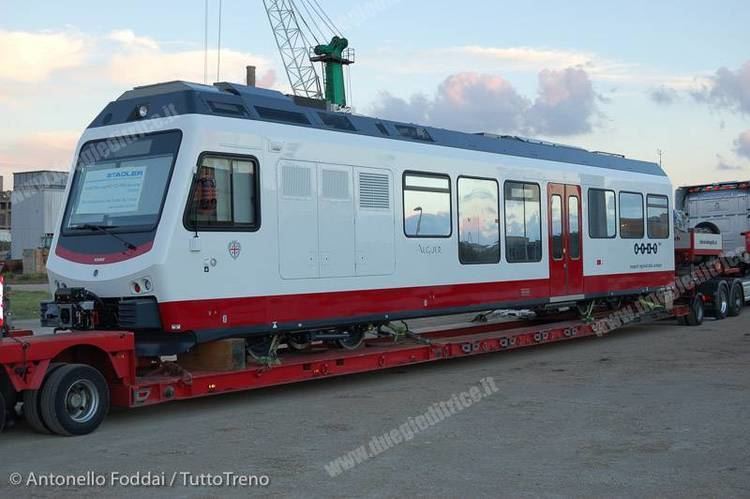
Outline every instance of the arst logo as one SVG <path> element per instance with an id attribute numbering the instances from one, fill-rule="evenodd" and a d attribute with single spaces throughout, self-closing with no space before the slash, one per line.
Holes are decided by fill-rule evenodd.
<path id="1" fill-rule="evenodd" d="M 639 243 L 641 244 L 635 243 L 634 246 L 634 253 L 637 255 L 654 255 L 658 254 L 658 244 L 655 243 L 651 244 Z"/>

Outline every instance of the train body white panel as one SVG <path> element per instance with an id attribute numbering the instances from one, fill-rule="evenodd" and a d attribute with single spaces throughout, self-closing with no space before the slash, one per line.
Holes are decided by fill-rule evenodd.
<path id="1" fill-rule="evenodd" d="M 643 192 L 645 213 L 647 194 L 665 196 L 672 208 L 672 188 L 668 177 L 524 157 L 499 154 L 258 121 L 192 114 L 151 122 L 152 130 L 180 130 L 182 137 L 151 248 L 143 254 L 114 263 L 77 263 L 55 251 L 59 236 L 55 238 L 48 265 L 52 283 L 85 288 L 102 297 L 134 297 L 132 282 L 148 277 L 153 287 L 146 295 L 155 297 L 159 304 L 267 297 L 502 283 L 520 290 L 519 298 L 529 293 L 525 287 L 550 279 L 548 187 L 551 183 L 580 186 L 583 278 L 674 271 L 673 238 L 651 239 L 646 234 L 641 238 L 594 239 L 590 237 L 588 195 L 590 189 Z M 258 166 L 259 227 L 255 230 L 193 230 L 186 227 L 189 202 L 202 153 L 247 158 Z M 459 261 L 459 232 L 457 182 L 459 177 L 497 180 L 500 262 L 467 266 Z M 405 237 L 403 172 L 426 172 L 450 177 L 450 235 L 446 237 Z M 515 263 L 508 261 L 504 185 L 507 180 L 539 186 L 541 255 L 537 262 Z M 89 128 L 78 145 L 133 133 L 130 124 Z"/>

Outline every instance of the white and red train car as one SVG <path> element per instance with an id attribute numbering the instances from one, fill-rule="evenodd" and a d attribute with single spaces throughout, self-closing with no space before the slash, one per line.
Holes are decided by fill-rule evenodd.
<path id="1" fill-rule="evenodd" d="M 108 105 L 85 131 L 78 145 L 64 212 L 49 255 L 48 269 L 56 301 L 44 306 L 44 322 L 65 328 L 132 330 L 150 353 L 182 352 L 197 343 L 231 337 L 265 338 L 281 333 L 355 339 L 365 327 L 400 319 L 502 308 L 540 308 L 637 295 L 669 285 L 675 278 L 671 182 L 659 165 L 561 145 L 487 134 L 469 134 L 330 111 L 318 102 L 294 98 L 272 91 L 225 83 L 211 86 L 174 82 L 133 89 Z"/>

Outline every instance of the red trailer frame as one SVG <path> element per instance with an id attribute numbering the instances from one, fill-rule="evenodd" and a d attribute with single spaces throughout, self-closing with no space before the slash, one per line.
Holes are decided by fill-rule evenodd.
<path id="1" fill-rule="evenodd" d="M 226 372 L 208 371 L 189 371 L 172 362 L 164 362 L 151 372 L 138 367 L 134 334 L 130 332 L 104 331 L 59 332 L 53 335 L 33 336 L 27 331 L 13 331 L 8 337 L 0 339 L 0 363 L 14 392 L 37 395 L 53 365 L 63 362 L 72 365 L 84 364 L 93 367 L 105 377 L 112 406 L 131 408 L 153 405 L 166 402 L 261 388 L 323 378 L 375 371 L 397 367 L 504 351 L 606 334 L 611 331 L 593 317 L 589 321 L 575 320 L 561 320 L 559 316 L 555 322 L 534 320 L 455 325 L 401 337 L 399 341 L 384 337 L 367 340 L 364 347 L 353 351 L 323 347 L 309 351 L 284 354 L 278 364 L 249 366 L 244 369 Z M 664 310 L 636 316 L 635 321 L 642 322 L 687 314 L 687 307 L 676 306 L 670 311 Z M 52 432 L 71 435 L 57 427 Z"/>

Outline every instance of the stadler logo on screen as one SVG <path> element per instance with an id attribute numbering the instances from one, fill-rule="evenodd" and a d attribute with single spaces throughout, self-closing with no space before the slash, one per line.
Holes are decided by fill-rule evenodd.
<path id="1" fill-rule="evenodd" d="M 107 178 L 132 177 L 139 177 L 143 176 L 144 171 L 140 170 L 130 171 L 114 172 L 107 174 Z"/>

